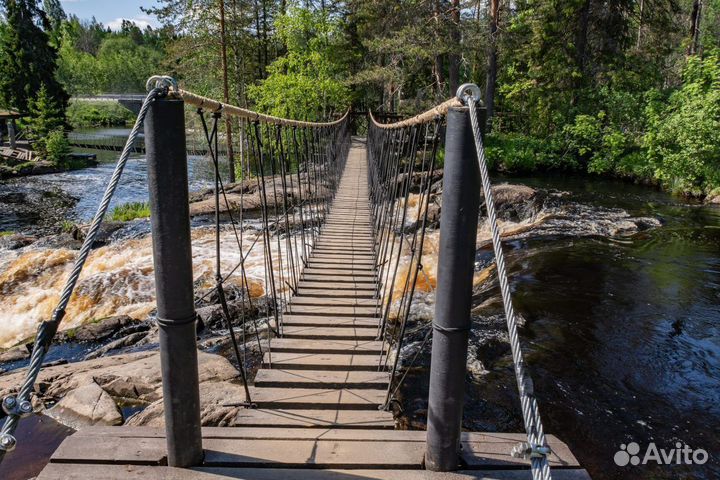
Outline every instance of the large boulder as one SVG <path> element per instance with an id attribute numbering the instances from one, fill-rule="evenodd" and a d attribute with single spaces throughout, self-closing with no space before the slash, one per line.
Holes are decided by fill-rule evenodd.
<path id="1" fill-rule="evenodd" d="M 123 415 L 116 403 L 109 394 L 93 381 L 70 392 L 53 407 L 44 413 L 63 424 L 75 428 L 80 426 L 95 425 L 113 426 L 123 424 Z"/>

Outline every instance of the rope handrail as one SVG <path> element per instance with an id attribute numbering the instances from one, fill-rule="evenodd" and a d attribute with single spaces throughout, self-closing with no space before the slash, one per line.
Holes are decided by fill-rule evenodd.
<path id="1" fill-rule="evenodd" d="M 442 116 L 446 115 L 449 109 L 455 107 L 461 107 L 465 105 L 457 98 L 455 97 L 437 105 L 430 109 L 413 117 L 397 122 L 385 124 L 378 122 L 371 111 L 369 111 L 370 120 L 374 126 L 384 129 L 397 129 L 427 123 L 437 116 Z"/>
<path id="2" fill-rule="evenodd" d="M 200 108 L 215 112 L 222 112 L 228 115 L 275 125 L 286 126 L 318 128 L 331 127 L 339 125 L 348 117 L 350 110 L 348 109 L 342 117 L 336 120 L 329 122 L 313 122 L 288 119 L 260 113 L 252 110 L 225 103 L 179 88 L 172 88 L 170 91 L 170 96 L 175 95 L 183 100 L 188 104 Z"/>

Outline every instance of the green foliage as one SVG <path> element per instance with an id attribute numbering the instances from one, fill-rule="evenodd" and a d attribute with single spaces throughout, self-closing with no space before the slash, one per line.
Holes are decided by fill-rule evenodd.
<path id="1" fill-rule="evenodd" d="M 256 102 L 258 109 L 276 116 L 313 120 L 325 119 L 334 113 L 341 112 L 350 106 L 350 88 L 343 83 L 344 68 L 339 59 L 342 54 L 342 39 L 337 20 L 331 18 L 326 12 L 309 10 L 293 6 L 276 21 L 278 36 L 286 46 L 287 52 L 284 56 L 279 58 L 268 67 L 269 77 L 257 85 L 248 87 L 248 96 Z"/>
<path id="2" fill-rule="evenodd" d="M 84 24 L 75 19 L 63 23 L 60 43 L 59 56 L 58 77 L 72 94 L 127 93 L 135 93 L 144 91 L 145 80 L 160 70 L 159 65 L 164 55 L 154 32 L 150 30 L 143 33 L 133 24 L 126 24 L 121 32 L 117 33 L 98 31 L 93 24 Z"/>
<path id="3" fill-rule="evenodd" d="M 22 112 L 28 112 L 31 99 L 36 98 L 40 89 L 44 87 L 48 96 L 54 99 L 60 111 L 64 111 L 68 97 L 62 85 L 55 79 L 57 51 L 50 43 L 50 39 L 46 31 L 50 29 L 50 24 L 44 12 L 38 8 L 36 0 L 3 0 L 6 23 L 0 31 L 0 90 L 0 107 L 13 108 Z"/>
<path id="4" fill-rule="evenodd" d="M 45 154 L 45 159 L 50 161 L 58 165 L 66 165 L 67 163 L 68 157 L 71 152 L 70 146 L 66 134 L 61 130 L 53 130 L 49 134 L 44 142 Z"/>
<path id="5" fill-rule="evenodd" d="M 2 237 L 14 235 L 15 232 L 11 231 L 0 231 L 0 237 Z"/>
<path id="6" fill-rule="evenodd" d="M 141 202 L 134 202 L 116 206 L 113 210 L 111 216 L 112 220 L 124 222 L 139 218 L 145 218 L 150 216 L 150 211 L 149 204 Z"/>
<path id="7" fill-rule="evenodd" d="M 56 162 L 63 162 L 67 154 L 68 147 L 64 132 L 65 120 L 65 114 L 54 98 L 50 97 L 47 88 L 43 85 L 35 98 L 31 99 L 29 105 L 29 117 L 24 121 L 23 126 L 28 131 L 28 137 L 33 143 L 33 150 L 42 158 Z"/>
<path id="8" fill-rule="evenodd" d="M 60 228 L 63 233 L 71 233 L 75 228 L 75 223 L 70 220 L 65 219 L 60 223 Z"/>
<path id="9" fill-rule="evenodd" d="M 577 170 L 578 164 L 573 156 L 563 156 L 557 141 L 552 138 L 540 138 L 517 133 L 507 133 L 495 132 L 486 136 L 485 142 L 487 159 L 490 167 L 513 173 L 528 173 L 545 170 Z"/>
<path id="10" fill-rule="evenodd" d="M 124 126 L 134 121 L 135 115 L 130 111 L 119 104 L 114 102 L 98 102 L 72 101 L 69 106 L 67 112 L 68 121 L 73 128 L 84 128 L 118 126 Z"/>
<path id="11" fill-rule="evenodd" d="M 655 170 L 655 176 L 666 186 L 676 191 L 698 194 L 707 193 L 720 185 L 720 55 L 718 51 L 713 51 L 704 58 L 694 57 L 690 58 L 683 72 L 683 86 L 669 96 L 667 103 L 658 101 L 650 103 L 647 110 L 648 122 L 648 131 L 645 137 L 645 143 L 649 158 Z"/>

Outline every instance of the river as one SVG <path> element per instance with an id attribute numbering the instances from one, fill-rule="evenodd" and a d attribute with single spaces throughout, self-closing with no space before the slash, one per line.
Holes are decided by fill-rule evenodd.
<path id="1" fill-rule="evenodd" d="M 552 193 L 554 200 L 544 208 L 544 220 L 527 233 L 514 236 L 505 244 L 517 311 L 525 319 L 521 337 L 547 431 L 563 439 L 595 479 L 720 479 L 718 427 L 720 416 L 720 208 L 698 204 L 645 187 L 592 177 L 542 175 L 530 178 L 495 178 L 500 181 L 524 184 Z M 473 375 L 466 406 L 465 427 L 478 430 L 522 431 L 517 394 L 506 345 L 498 341 L 504 328 L 497 284 L 491 280 L 476 289 L 471 352 L 483 364 L 482 372 Z M 63 218 L 80 221 L 91 217 L 117 154 L 103 154 L 98 168 L 38 177 L 29 177 L 0 183 L 0 230 L 47 230 Z M 708 451 L 711 462 L 702 466 L 668 466 L 646 465 L 619 467 L 612 461 L 616 451 L 630 442 L 670 449 L 678 442 Z M 149 261 L 150 247 L 146 239 L 128 239 L 110 248 L 107 259 L 97 267 L 103 281 L 88 284 L 108 289 L 93 293 L 90 298 L 102 298 L 109 293 L 126 294 L 106 283 L 112 278 L 124 285 L 133 283 L 117 275 L 147 275 L 139 263 Z M 115 202 L 144 201 L 147 196 L 144 159 L 137 156 L 130 161 Z M 196 156 L 190 159 L 191 190 L 208 186 L 212 172 L 208 161 Z M 145 309 L 151 299 L 145 294 L 153 286 L 142 278 L 133 279 L 142 287 L 132 290 Z M 0 251 L 0 279 L 8 265 L 17 260 L 16 253 Z M 36 199 L 48 209 L 23 210 L 22 197 Z M 484 247 L 476 254 L 479 268 L 491 262 L 492 252 Z M 423 379 L 418 377 L 416 410 L 423 411 Z M 652 219 L 644 228 L 628 228 L 629 218 Z M 208 259 L 212 257 L 211 238 L 200 231 L 196 236 L 208 249 Z M 68 266 L 60 265 L 45 288 L 54 286 Z"/>

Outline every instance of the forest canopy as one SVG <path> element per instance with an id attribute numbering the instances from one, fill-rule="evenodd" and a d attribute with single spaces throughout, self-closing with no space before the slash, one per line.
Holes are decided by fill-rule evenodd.
<path id="1" fill-rule="evenodd" d="M 483 88 L 488 116 L 488 156 L 494 167 L 508 172 L 569 171 L 621 177 L 660 185 L 677 192 L 702 196 L 719 191 L 720 109 L 720 0 L 300 0 L 160 0 L 144 10 L 158 19 L 161 27 L 142 29 L 127 21 L 115 32 L 95 21 L 66 17 L 58 0 L 0 0 L 1 5 L 29 3 L 43 15 L 40 29 L 58 55 L 54 79 L 71 95 L 143 91 L 146 77 L 159 72 L 175 76 L 188 90 L 277 115 L 316 120 L 336 116 L 349 106 L 412 115 L 450 97 L 461 82 L 474 82 Z M 8 16 L 2 16 L 0 39 L 11 42 Z M 10 50 L 0 50 L 0 65 L 9 64 Z"/>

